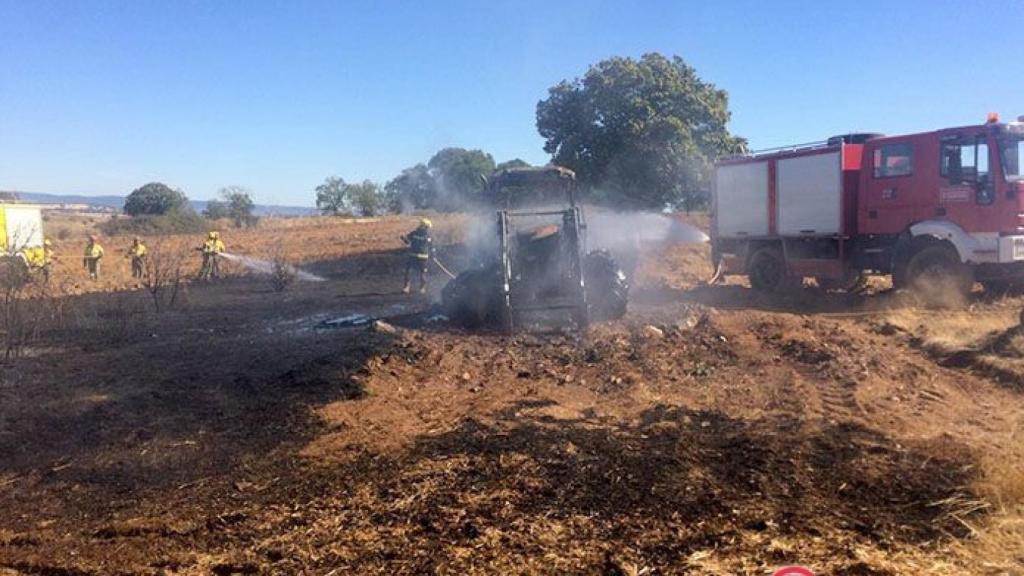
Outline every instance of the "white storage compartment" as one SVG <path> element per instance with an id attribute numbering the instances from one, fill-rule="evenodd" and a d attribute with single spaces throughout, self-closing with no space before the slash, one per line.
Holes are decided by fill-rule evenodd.
<path id="1" fill-rule="evenodd" d="M 778 234 L 788 236 L 811 235 L 833 235 L 841 232 L 842 177 L 840 152 L 821 154 L 782 159 L 777 162 L 777 186 Z"/>
<path id="2" fill-rule="evenodd" d="M 43 245 L 43 236 L 41 212 L 38 207 L 23 207 L 12 205 L 8 205 L 0 207 L 3 212 L 0 219 L 0 229 L 5 234 L 3 249 L 14 252 L 27 247 L 37 247 Z"/>
<path id="3" fill-rule="evenodd" d="M 714 211 L 718 237 L 737 237 L 766 236 L 769 230 L 768 181 L 768 162 L 751 162 L 745 163 L 719 166 L 716 170 L 715 183 L 715 202 Z"/>

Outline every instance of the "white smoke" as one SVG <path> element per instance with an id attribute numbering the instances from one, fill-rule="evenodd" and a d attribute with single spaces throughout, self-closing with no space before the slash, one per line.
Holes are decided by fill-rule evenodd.
<path id="1" fill-rule="evenodd" d="M 617 212 L 603 208 L 585 206 L 583 210 L 586 229 L 587 251 L 607 250 L 617 259 L 627 273 L 631 273 L 641 253 L 669 245 L 706 243 L 710 238 L 698 228 L 680 221 L 668 215 L 654 212 Z M 472 259 L 478 263 L 492 261 L 498 248 L 498 239 L 495 213 L 491 212 L 468 219 L 465 237 Z M 518 229 L 522 231 L 534 226 L 562 222 L 556 217 L 512 218 Z M 564 206 L 532 206 L 522 212 L 563 210 Z"/>

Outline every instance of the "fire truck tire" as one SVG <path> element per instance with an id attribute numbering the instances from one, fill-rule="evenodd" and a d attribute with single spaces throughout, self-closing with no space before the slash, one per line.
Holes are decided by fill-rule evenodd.
<path id="1" fill-rule="evenodd" d="M 486 325 L 499 323 L 502 315 L 501 304 L 501 287 L 500 276 L 495 266 L 464 271 L 448 283 L 442 291 L 442 306 L 451 323 L 468 328 L 479 328 Z"/>
<path id="2" fill-rule="evenodd" d="M 601 321 L 617 319 L 625 315 L 627 308 L 629 285 L 626 275 L 619 267 L 608 251 L 599 250 L 587 254 L 583 266 L 587 300 L 589 312 L 587 315 L 591 321 Z"/>
<path id="3" fill-rule="evenodd" d="M 757 250 L 751 257 L 748 272 L 750 283 L 752 288 L 761 292 L 783 292 L 794 283 L 792 279 L 787 277 L 783 255 L 777 248 L 768 247 Z"/>
<path id="4" fill-rule="evenodd" d="M 1018 295 L 1024 292 L 1024 283 L 1018 280 L 1006 279 L 993 279 L 991 280 L 982 280 L 981 282 L 986 293 L 997 296 L 1004 295 Z"/>
<path id="5" fill-rule="evenodd" d="M 961 301 L 970 293 L 974 282 L 972 270 L 960 261 L 959 256 L 954 248 L 941 244 L 933 243 L 918 250 L 908 259 L 903 269 L 894 274 L 894 284 L 898 287 L 906 287 L 918 295 L 927 306 L 943 306 L 954 302 L 950 297 Z"/>

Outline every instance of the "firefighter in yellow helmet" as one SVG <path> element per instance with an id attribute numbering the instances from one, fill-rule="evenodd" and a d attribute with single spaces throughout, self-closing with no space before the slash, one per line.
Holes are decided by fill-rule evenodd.
<path id="1" fill-rule="evenodd" d="M 83 264 L 87 269 L 90 278 L 94 280 L 98 280 L 100 276 L 100 262 L 104 255 L 104 248 L 99 244 L 96 235 L 90 235 L 84 251 L 83 260 Z"/>
<path id="2" fill-rule="evenodd" d="M 411 277 L 414 270 L 419 274 L 419 290 L 421 294 L 426 292 L 428 265 L 434 251 L 431 235 L 432 222 L 428 218 L 423 218 L 416 229 L 401 237 L 402 241 L 408 246 L 408 253 L 405 268 L 405 281 L 403 289 L 403 293 L 409 294 L 411 287 Z"/>
<path id="3" fill-rule="evenodd" d="M 55 260 L 52 241 L 48 238 L 44 238 L 43 245 L 38 253 L 41 257 L 36 268 L 42 275 L 44 283 L 49 283 L 53 260 Z"/>
<path id="4" fill-rule="evenodd" d="M 148 253 L 148 246 L 137 236 L 134 237 L 131 245 L 126 252 L 125 258 L 130 259 L 132 276 L 133 278 L 140 279 L 144 276 L 145 270 L 145 263 Z"/>
<path id="5" fill-rule="evenodd" d="M 207 280 L 219 278 L 219 255 L 225 252 L 226 248 L 223 242 L 220 240 L 219 233 L 215 231 L 210 231 L 207 238 L 202 245 L 196 249 L 201 252 L 203 260 L 199 275 L 199 280 Z"/>

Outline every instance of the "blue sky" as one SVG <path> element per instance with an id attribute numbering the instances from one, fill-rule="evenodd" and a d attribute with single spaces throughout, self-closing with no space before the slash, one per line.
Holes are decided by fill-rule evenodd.
<path id="1" fill-rule="evenodd" d="M 485 149 L 500 161 L 520 157 L 534 163 L 547 162 L 534 123 L 535 106 L 553 83 L 581 75 L 589 65 L 609 56 L 638 56 L 650 50 L 684 57 L 706 79 L 731 93 L 732 129 L 757 148 L 817 140 L 851 130 L 906 132 L 981 122 L 989 110 L 1011 118 L 1024 113 L 1024 1 L 781 2 L 514 2 L 90 1 L 0 0 L 0 189 L 91 194 L 125 194 L 147 181 L 158 180 L 183 189 L 191 198 L 208 199 L 227 184 L 249 187 L 258 202 L 311 205 L 314 187 L 328 175 L 384 181 L 447 145 Z"/>

